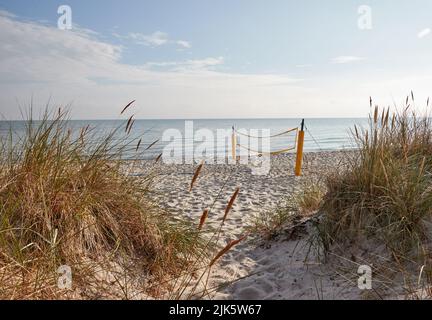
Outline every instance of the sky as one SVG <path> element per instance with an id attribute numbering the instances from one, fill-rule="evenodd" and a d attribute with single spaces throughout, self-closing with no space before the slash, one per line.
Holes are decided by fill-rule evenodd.
<path id="1" fill-rule="evenodd" d="M 388 0 L 334 0 L 330 1 L 308 0 L 301 1 L 279 0 L 211 0 L 156 1 L 74 0 L 29 2 L 24 0 L 0 0 L 0 116 L 9 119 L 20 119 L 21 110 L 33 103 L 34 108 L 44 108 L 48 102 L 53 106 L 71 105 L 73 119 L 117 119 L 119 111 L 131 100 L 136 100 L 136 118 L 196 118 L 365 117 L 369 112 L 369 96 L 382 107 L 400 105 L 410 91 L 414 91 L 418 108 L 423 108 L 432 90 L 432 2 L 428 0 L 394 1 Z M 69 6 L 71 14 L 65 16 L 66 11 L 58 9 L 63 5 Z"/>

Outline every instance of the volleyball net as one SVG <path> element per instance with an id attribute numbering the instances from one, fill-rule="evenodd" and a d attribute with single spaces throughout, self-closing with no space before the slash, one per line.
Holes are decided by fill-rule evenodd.
<path id="1" fill-rule="evenodd" d="M 296 161 L 295 173 L 297 176 L 301 175 L 301 167 L 303 154 L 304 132 L 304 120 L 302 120 L 300 127 L 291 128 L 275 134 L 270 134 L 270 130 L 261 130 L 261 134 L 259 134 L 259 130 L 249 130 L 241 129 L 237 130 L 233 125 L 232 130 L 232 156 L 237 161 L 238 157 L 255 155 L 260 156 L 271 156 L 288 153 L 295 150 L 297 154 Z M 278 146 L 279 148 L 273 150 L 270 146 Z"/>
<path id="2" fill-rule="evenodd" d="M 299 128 L 297 127 L 275 134 L 263 135 L 259 136 L 250 134 L 234 129 L 232 134 L 235 134 L 235 145 L 239 148 L 258 155 L 276 155 L 286 153 L 296 149 L 297 145 L 298 134 Z M 256 147 L 268 145 L 287 145 L 287 147 L 275 150 L 266 150 L 267 148 L 258 149 Z M 246 138 L 247 144 L 238 143 L 244 141 L 240 138 L 242 137 Z"/>

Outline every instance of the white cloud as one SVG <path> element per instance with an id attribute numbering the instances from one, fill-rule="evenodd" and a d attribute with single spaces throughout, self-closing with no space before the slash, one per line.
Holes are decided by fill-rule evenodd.
<path id="1" fill-rule="evenodd" d="M 184 48 L 186 49 L 191 48 L 191 44 L 187 41 L 181 40 L 179 40 L 175 42 L 179 45 L 179 46 Z"/>
<path id="2" fill-rule="evenodd" d="M 124 38 L 133 40 L 135 43 L 144 45 L 149 46 L 160 46 L 168 43 L 168 34 L 163 32 L 157 31 L 149 35 L 147 35 L 139 33 L 130 33 Z"/>
<path id="3" fill-rule="evenodd" d="M 0 9 L 0 16 L 4 17 L 15 18 L 16 18 L 16 14 L 15 16 L 13 13 Z"/>
<path id="4" fill-rule="evenodd" d="M 364 60 L 364 58 L 363 57 L 353 56 L 339 56 L 332 59 L 332 63 L 337 64 L 344 64 L 356 62 Z"/>
<path id="5" fill-rule="evenodd" d="M 426 28 L 422 30 L 417 34 L 418 39 L 419 38 L 420 39 L 425 37 L 431 33 L 431 29 L 430 28 Z"/>
<path id="6" fill-rule="evenodd" d="M 194 59 L 183 61 L 156 62 L 149 62 L 145 65 L 151 68 L 156 67 L 165 68 L 174 71 L 187 71 L 206 70 L 210 70 L 215 67 L 224 63 L 224 57 L 210 57 L 203 59 Z"/>
<path id="7" fill-rule="evenodd" d="M 161 31 L 157 31 L 151 34 L 136 33 L 132 32 L 125 35 L 121 35 L 117 33 L 113 33 L 114 36 L 118 38 L 131 41 L 136 44 L 141 45 L 153 47 L 157 47 L 165 45 L 172 44 L 176 45 L 182 49 L 187 49 L 191 48 L 190 42 L 183 40 L 172 40 L 167 33 Z"/>

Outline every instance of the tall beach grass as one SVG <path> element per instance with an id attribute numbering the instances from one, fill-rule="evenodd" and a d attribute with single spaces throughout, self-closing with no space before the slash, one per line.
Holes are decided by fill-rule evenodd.
<path id="1" fill-rule="evenodd" d="M 155 294 L 150 278 L 159 283 L 182 272 L 194 257 L 203 251 L 202 242 L 194 226 L 173 218 L 152 203 L 149 197 L 149 186 L 151 175 L 137 179 L 126 174 L 134 162 L 123 163 L 119 160 L 125 151 L 132 150 L 138 151 L 137 140 L 126 137 L 130 128 L 124 130 L 125 139 L 114 139 L 124 128 L 120 127 L 95 142 L 92 128 L 82 128 L 78 134 L 68 127 L 68 111 L 45 111 L 41 121 L 32 120 L 31 112 L 26 122 L 26 133 L 18 137 L 11 131 L 8 137 L 3 136 L 0 141 L 0 298 L 7 299 L 95 298 L 128 298 L 127 285 L 131 280 L 141 296 Z M 68 290 L 58 289 L 58 267 L 68 265 L 72 271 L 72 288 Z"/>
<path id="2" fill-rule="evenodd" d="M 421 272 L 423 278 L 431 279 L 431 255 L 432 175 L 432 124 L 429 112 L 419 115 L 412 107 L 415 95 L 411 94 L 402 110 L 393 113 L 388 109 L 381 110 L 376 106 L 369 119 L 369 128 L 353 127 L 352 136 L 358 147 L 358 151 L 346 153 L 345 168 L 333 173 L 327 180 L 327 192 L 322 203 L 323 218 L 318 226 L 319 235 L 324 249 L 327 253 L 333 251 L 336 246 L 344 247 L 366 242 L 370 242 L 369 251 L 362 256 L 369 257 L 371 266 L 378 254 L 370 248 L 385 248 L 379 253 L 381 261 L 385 260 L 389 270 L 394 271 L 392 276 L 402 275 L 405 289 L 408 282 L 417 283 Z"/>
<path id="3" fill-rule="evenodd" d="M 11 127 L 9 135 L 0 137 L 0 299 L 178 299 L 201 298 L 209 296 L 214 288 L 208 288 L 210 270 L 224 254 L 246 237 L 235 239 L 225 244 L 220 243 L 222 229 L 238 193 L 232 195 L 223 214 L 224 218 L 217 230 L 207 229 L 206 222 L 211 208 L 205 209 L 200 220 L 195 223 L 181 219 L 155 204 L 152 199 L 152 180 L 157 174 L 157 163 L 161 157 L 146 163 L 145 174 L 138 177 L 127 173 L 143 169 L 140 161 L 124 161 L 125 155 L 134 152 L 136 160 L 157 142 L 144 146 L 142 137 L 130 137 L 134 120 L 132 115 L 122 125 L 101 137 L 93 128 L 85 127 L 78 131 L 70 129 L 68 111 L 47 109 L 39 121 L 34 121 L 31 109 L 26 119 L 26 132 L 21 135 L 16 135 Z M 191 182 L 190 189 L 198 182 L 203 163 L 196 168 Z M 71 286 L 64 286 L 65 266 L 71 271 Z M 121 115 L 133 105 L 133 101 L 122 110 Z"/>

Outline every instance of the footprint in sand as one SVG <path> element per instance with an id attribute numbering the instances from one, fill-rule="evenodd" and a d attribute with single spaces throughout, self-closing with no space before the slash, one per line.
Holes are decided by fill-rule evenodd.
<path id="1" fill-rule="evenodd" d="M 248 300 L 257 300 L 262 299 L 263 296 L 265 296 L 265 293 L 259 289 L 253 286 L 252 286 L 241 289 L 238 293 L 238 295 L 239 299 Z"/>
<path id="2" fill-rule="evenodd" d="M 274 289 L 270 282 L 263 278 L 258 278 L 256 282 L 259 287 L 267 294 L 273 293 Z"/>

